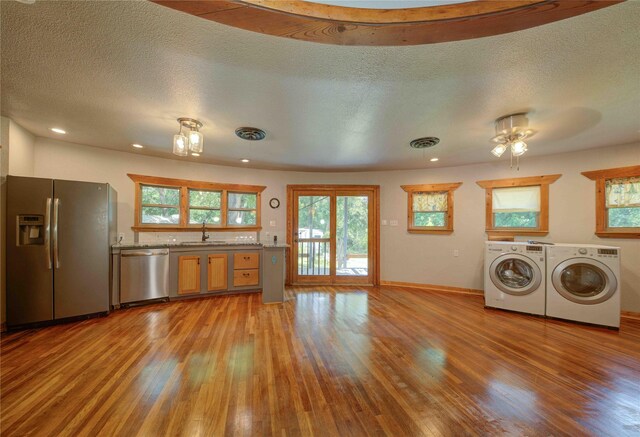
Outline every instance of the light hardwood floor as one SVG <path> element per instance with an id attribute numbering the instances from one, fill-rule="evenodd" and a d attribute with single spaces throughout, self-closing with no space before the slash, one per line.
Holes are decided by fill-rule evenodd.
<path id="1" fill-rule="evenodd" d="M 372 435 L 640 435 L 640 321 L 624 319 L 620 332 L 483 308 L 481 297 L 395 287 L 363 288 L 314 287 L 289 289 L 284 305 L 261 305 L 260 294 L 229 296 L 154 305 L 116 312 L 105 318 L 3 335 L 1 343 L 1 435 L 6 436 L 41 435 L 204 436 L 239 435 L 326 435 L 345 436 Z"/>

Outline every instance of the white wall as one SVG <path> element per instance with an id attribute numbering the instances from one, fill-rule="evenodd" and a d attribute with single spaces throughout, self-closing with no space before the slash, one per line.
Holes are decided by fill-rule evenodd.
<path id="1" fill-rule="evenodd" d="M 276 233 L 279 239 L 285 239 L 286 185 L 308 183 L 377 184 L 381 186 L 381 219 L 400 221 L 397 227 L 385 226 L 381 228 L 381 280 L 443 285 L 479 289 L 483 289 L 483 249 L 486 236 L 484 232 L 484 190 L 474 183 L 479 180 L 563 173 L 562 177 L 550 187 L 550 234 L 543 240 L 559 242 L 591 243 L 622 246 L 622 302 L 623 310 L 640 312 L 640 241 L 625 239 L 600 239 L 595 236 L 595 183 L 580 175 L 581 171 L 640 164 L 640 143 L 544 157 L 524 157 L 520 172 L 511 171 L 505 159 L 486 164 L 408 171 L 341 173 L 287 172 L 226 167 L 149 157 L 137 154 L 113 151 L 38 138 L 35 149 L 35 176 L 111 183 L 118 192 L 118 228 L 130 240 L 133 235 L 130 229 L 133 223 L 133 183 L 125 174 L 130 173 L 232 183 L 266 185 L 262 207 L 264 232 Z M 455 229 L 452 235 L 426 235 L 408 234 L 406 230 L 406 194 L 399 186 L 404 184 L 464 182 L 455 193 Z M 276 211 L 268 207 L 268 199 L 278 197 L 283 205 Z M 276 220 L 276 228 L 268 227 L 270 220 Z M 453 249 L 459 249 L 459 257 L 453 257 Z"/>
<path id="2" fill-rule="evenodd" d="M 19 176 L 34 176 L 34 165 L 35 161 L 34 154 L 35 139 L 34 135 L 29 132 L 19 125 L 10 120 L 9 127 L 8 174 Z"/>

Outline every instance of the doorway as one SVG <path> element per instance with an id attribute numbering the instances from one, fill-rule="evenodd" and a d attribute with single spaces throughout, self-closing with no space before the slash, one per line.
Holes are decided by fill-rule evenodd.
<path id="1" fill-rule="evenodd" d="M 379 283 L 379 186 L 325 185 L 288 185 L 287 190 L 287 242 L 290 246 L 290 254 L 287 265 L 287 284 L 352 284 L 375 285 Z"/>

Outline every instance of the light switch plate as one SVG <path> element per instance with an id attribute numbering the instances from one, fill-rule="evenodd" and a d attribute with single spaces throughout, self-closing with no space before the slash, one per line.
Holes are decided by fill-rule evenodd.
<path id="1" fill-rule="evenodd" d="M 393 226 L 398 226 L 398 220 L 390 220 L 390 225 Z"/>
<path id="2" fill-rule="evenodd" d="M 381 224 L 382 226 L 386 226 L 388 225 L 388 221 L 386 219 L 382 219 L 384 220 L 381 220 Z"/>
<path id="3" fill-rule="evenodd" d="M 276 221 L 274 220 L 270 220 L 269 222 L 269 226 L 272 227 L 276 227 Z"/>
<path id="4" fill-rule="evenodd" d="M 454 249 L 453 251 L 453 255 L 454 257 L 458 257 L 459 255 L 459 251 L 458 249 Z"/>

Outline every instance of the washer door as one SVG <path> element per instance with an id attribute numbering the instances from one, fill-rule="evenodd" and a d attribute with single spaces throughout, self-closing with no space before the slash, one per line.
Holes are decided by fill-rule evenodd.
<path id="1" fill-rule="evenodd" d="M 542 280 L 542 274 L 537 264 L 527 257 L 516 253 L 502 255 L 494 260 L 490 267 L 490 276 L 493 283 L 497 288 L 507 294 L 519 296 L 526 295 L 538 289 Z"/>
<path id="2" fill-rule="evenodd" d="M 611 269 L 602 263 L 588 258 L 574 258 L 563 261 L 555 268 L 552 274 L 552 282 L 554 287 L 557 292 L 567 299 L 573 302 L 587 305 L 600 303 L 607 300 L 615 293 L 618 284 L 615 276 Z"/>

